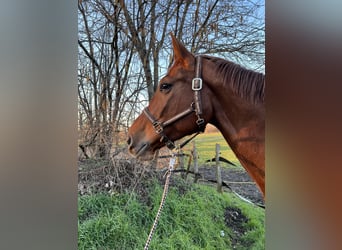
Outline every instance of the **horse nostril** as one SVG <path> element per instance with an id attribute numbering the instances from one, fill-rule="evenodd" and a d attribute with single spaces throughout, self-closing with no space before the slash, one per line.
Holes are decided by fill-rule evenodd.
<path id="1" fill-rule="evenodd" d="M 127 140 L 127 144 L 130 146 L 132 142 L 131 136 L 129 136 Z"/>

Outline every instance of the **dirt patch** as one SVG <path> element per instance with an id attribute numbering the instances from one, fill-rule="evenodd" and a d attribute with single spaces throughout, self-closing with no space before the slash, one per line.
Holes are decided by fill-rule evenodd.
<path id="1" fill-rule="evenodd" d="M 244 226 L 247 221 L 248 223 L 248 218 L 242 214 L 242 213 L 239 208 L 227 207 L 224 214 L 224 219 L 226 226 L 232 230 L 232 232 L 230 236 L 233 248 L 238 245 L 241 241 L 241 236 L 247 231 Z"/>

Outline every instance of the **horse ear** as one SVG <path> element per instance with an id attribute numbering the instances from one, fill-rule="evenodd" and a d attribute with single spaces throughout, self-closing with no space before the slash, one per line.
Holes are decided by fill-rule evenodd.
<path id="1" fill-rule="evenodd" d="M 174 62 L 179 63 L 186 67 L 190 65 L 193 60 L 194 56 L 187 50 L 181 42 L 177 40 L 173 33 L 170 33 L 172 40 L 173 50 Z"/>

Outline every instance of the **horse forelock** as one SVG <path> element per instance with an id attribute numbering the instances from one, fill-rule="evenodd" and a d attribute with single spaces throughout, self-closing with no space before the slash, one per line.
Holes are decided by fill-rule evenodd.
<path id="1" fill-rule="evenodd" d="M 229 61 L 216 57 L 204 56 L 208 59 L 215 63 L 216 67 L 216 73 L 222 76 L 223 80 L 223 85 L 229 87 L 238 95 L 242 98 L 252 103 L 263 103 L 265 95 L 265 78 L 264 74 L 250 70 L 246 69 L 239 65 Z"/>

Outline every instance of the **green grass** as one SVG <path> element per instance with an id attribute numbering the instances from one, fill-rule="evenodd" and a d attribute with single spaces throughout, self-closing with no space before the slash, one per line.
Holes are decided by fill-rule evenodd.
<path id="1" fill-rule="evenodd" d="M 204 133 L 199 135 L 194 139 L 198 153 L 199 158 L 198 160 L 199 164 L 204 164 L 206 160 L 211 159 L 215 157 L 216 145 L 217 143 L 220 144 L 220 148 L 221 156 L 234 163 L 238 168 L 242 168 L 241 165 L 239 161 L 236 157 L 233 151 L 232 151 L 223 137 L 220 132 L 216 132 L 214 133 Z M 192 148 L 192 144 L 190 143 L 183 149 L 188 151 L 193 149 Z M 222 164 L 222 166 L 229 166 L 226 164 Z"/>
<path id="2" fill-rule="evenodd" d="M 250 220 L 242 225 L 246 232 L 238 239 L 238 243 L 234 249 L 264 249 L 264 210 L 253 205 L 243 202 L 230 193 L 218 194 L 215 189 L 195 184 L 188 184 L 175 176 L 175 183 L 170 187 L 170 191 L 168 196 L 154 236 L 150 245 L 150 249 L 232 249 L 231 236 L 235 233 L 224 223 L 224 212 L 227 207 L 238 207 L 244 215 Z M 139 197 L 134 194 L 118 194 L 111 196 L 104 194 L 99 194 L 79 197 L 78 201 L 79 207 L 79 223 L 78 249 L 143 249 L 147 237 L 159 205 L 163 190 L 157 181 L 150 181 L 148 197 Z M 225 236 L 220 235 L 221 231 L 225 232 Z"/>

